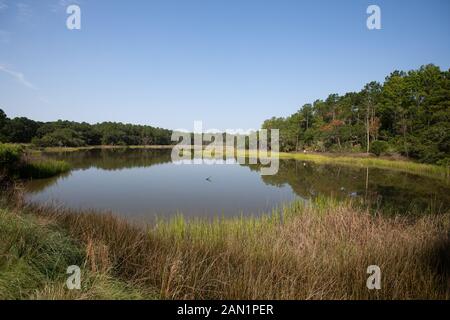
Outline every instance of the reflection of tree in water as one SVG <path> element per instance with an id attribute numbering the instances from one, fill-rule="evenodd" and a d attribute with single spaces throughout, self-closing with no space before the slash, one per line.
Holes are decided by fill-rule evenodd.
<path id="1" fill-rule="evenodd" d="M 46 156 L 60 160 L 66 161 L 70 163 L 73 169 L 83 169 L 96 168 L 106 170 L 117 170 L 130 168 L 147 167 L 171 162 L 171 150 L 138 149 L 119 148 L 121 149 L 94 149 L 82 151 L 61 153 L 56 153 L 46 154 Z"/>
<path id="2" fill-rule="evenodd" d="M 71 174 L 70 172 L 66 172 L 61 174 L 60 175 L 49 178 L 43 179 L 36 179 L 25 183 L 25 188 L 27 192 L 32 193 L 37 193 L 41 191 L 54 184 L 61 179 L 64 179 L 70 176 Z"/>
<path id="3" fill-rule="evenodd" d="M 379 208 L 384 211 L 395 212 L 416 211 L 423 212 L 429 210 L 445 211 L 450 209 L 450 187 L 444 182 L 411 174 L 373 168 L 357 168 L 345 166 L 322 165 L 294 160 L 281 160 L 278 173 L 272 176 L 260 176 L 266 184 L 277 186 L 289 185 L 297 195 L 303 198 L 308 198 L 320 195 L 332 196 L 341 199 L 356 197 L 363 200 L 367 204 L 374 208 Z M 250 165 L 250 170 L 259 170 L 259 165 Z"/>
<path id="4" fill-rule="evenodd" d="M 122 149 L 94 149 L 72 152 L 50 153 L 45 154 L 45 156 L 54 159 L 67 161 L 71 166 L 73 170 L 86 170 L 92 168 L 96 168 L 104 170 L 119 170 L 123 169 L 148 167 L 171 162 L 171 150 L 139 149 L 130 149 L 124 148 Z M 70 172 L 51 178 L 35 180 L 25 183 L 26 192 L 35 193 L 42 191 L 60 180 L 70 176 Z"/>
<path id="5" fill-rule="evenodd" d="M 373 208 L 380 208 L 384 211 L 394 211 L 403 212 L 412 210 L 424 212 L 430 209 L 435 212 L 439 210 L 444 211 L 450 209 L 450 186 L 442 181 L 411 174 L 373 168 L 358 168 L 346 166 L 322 165 L 294 160 L 280 160 L 278 174 L 270 176 L 261 176 L 263 182 L 269 185 L 280 187 L 288 184 L 298 196 L 306 199 L 320 195 L 333 196 L 339 199 L 345 199 L 355 197 L 363 200 Z M 64 160 L 69 162 L 75 170 L 80 169 L 98 168 L 104 170 L 117 170 L 129 168 L 148 167 L 171 162 L 171 150 L 139 149 L 125 149 L 95 149 L 83 151 L 54 154 L 47 154 L 48 157 Z M 26 189 L 31 192 L 38 192 L 55 183 L 61 176 L 49 179 L 36 180 L 26 185 Z M 244 165 L 254 171 L 259 171 L 260 165 Z"/>

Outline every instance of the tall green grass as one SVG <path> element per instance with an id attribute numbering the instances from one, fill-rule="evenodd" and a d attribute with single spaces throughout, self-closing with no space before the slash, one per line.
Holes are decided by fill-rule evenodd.
<path id="1" fill-rule="evenodd" d="M 31 178 L 38 179 L 47 178 L 63 173 L 67 172 L 72 168 L 68 163 L 64 161 L 52 160 L 47 159 L 45 160 L 39 160 L 31 161 L 26 163 L 21 167 L 20 174 L 20 178 Z"/>
<path id="2" fill-rule="evenodd" d="M 162 220 L 146 228 L 132 225 L 111 215 L 103 215 L 92 212 L 73 212 L 52 208 L 33 208 L 34 214 L 50 218 L 68 233 L 72 239 L 76 239 L 86 247 L 86 260 L 90 270 L 107 270 L 111 277 L 156 293 L 160 299 L 450 299 L 450 238 L 450 213 L 417 217 L 387 217 L 371 214 L 357 206 L 322 198 L 311 204 L 297 203 L 275 210 L 273 214 L 261 217 L 206 220 L 199 219 L 185 220 L 181 215 L 169 220 Z M 380 266 L 382 273 L 382 289 L 373 291 L 366 289 L 367 267 L 374 264 Z"/>
<path id="3" fill-rule="evenodd" d="M 7 144 L 0 144 L 0 174 L 6 175 L 11 173 L 19 167 L 21 162 L 24 150 L 21 146 L 17 145 Z"/>
<path id="4" fill-rule="evenodd" d="M 47 178 L 69 171 L 71 167 L 69 164 L 63 161 L 59 161 L 41 158 L 40 157 L 32 159 L 29 155 L 24 147 L 20 145 L 8 144 L 0 144 L 0 176 L 7 177 L 11 179 L 20 178 L 27 179 L 32 178 L 36 179 Z"/>
<path id="5" fill-rule="evenodd" d="M 74 240 L 69 237 L 56 225 L 50 220 L 42 217 L 20 214 L 9 208 L 3 206 L 0 211 L 0 299 L 141 299 L 145 297 L 139 290 L 117 279 L 112 278 L 105 272 L 93 272 L 85 267 L 85 248 Z M 82 290 L 68 290 L 65 284 L 68 276 L 65 271 L 69 265 L 78 265 L 84 270 L 82 276 Z"/>
<path id="6" fill-rule="evenodd" d="M 64 237 L 60 232 L 46 226 L 37 224 L 37 219 L 30 216 L 21 216 L 1 208 L 0 213 L 0 299 L 27 299 L 50 283 L 63 282 L 65 271 L 68 266 L 74 264 L 82 265 L 82 250 L 73 243 L 68 237 Z"/>

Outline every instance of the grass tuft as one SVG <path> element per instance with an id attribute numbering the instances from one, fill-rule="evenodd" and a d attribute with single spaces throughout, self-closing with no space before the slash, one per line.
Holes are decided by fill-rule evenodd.
<path id="1" fill-rule="evenodd" d="M 106 270 L 93 270 L 87 267 L 86 258 L 87 254 L 84 247 L 71 238 L 49 218 L 15 212 L 11 209 L 4 207 L 0 210 L 0 299 L 140 299 L 149 297 L 133 286 L 110 276 Z M 82 269 L 82 290 L 68 290 L 66 286 L 67 275 L 66 270 L 69 265 L 79 265 Z"/>
<path id="2" fill-rule="evenodd" d="M 18 178 L 26 179 L 35 178 L 33 179 L 48 178 L 63 173 L 68 172 L 71 168 L 69 164 L 63 161 L 51 160 L 38 157 L 37 159 L 30 159 L 30 154 L 22 145 L 8 144 L 0 144 L 0 179 L 0 184 L 7 178 L 11 180 Z"/>
<path id="3" fill-rule="evenodd" d="M 20 170 L 20 174 L 21 178 L 32 178 L 37 179 L 48 178 L 63 173 L 70 171 L 71 167 L 68 163 L 64 161 L 52 160 L 47 159 L 43 160 L 32 161 L 25 163 Z"/>

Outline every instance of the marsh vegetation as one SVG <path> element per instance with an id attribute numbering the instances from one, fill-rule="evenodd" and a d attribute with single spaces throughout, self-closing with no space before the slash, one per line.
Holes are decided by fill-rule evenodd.
<path id="1" fill-rule="evenodd" d="M 57 299 L 71 298 L 226 299 L 450 299 L 450 264 L 449 213 L 416 217 L 387 217 L 356 208 L 352 204 L 317 198 L 311 205 L 296 203 L 259 218 L 245 218 L 219 219 L 212 222 L 200 219 L 188 221 L 180 216 L 147 227 L 137 226 L 117 217 L 89 212 L 74 212 L 59 209 L 30 206 L 10 208 L 4 207 L 0 210 L 0 225 L 2 237 L 0 241 L 0 297 L 5 298 L 34 298 Z M 83 266 L 83 288 L 79 292 L 64 289 L 64 267 L 69 263 Z M 379 265 L 383 271 L 382 289 L 371 291 L 366 288 L 366 267 L 373 264 Z"/>
<path id="2" fill-rule="evenodd" d="M 258 165 L 205 166 L 201 169 L 187 166 L 174 167 L 170 159 L 170 150 L 120 148 L 31 154 L 13 146 L 4 146 L 2 158 L 35 163 L 38 158 L 49 163 L 65 163 L 63 167 L 52 172 L 60 174 L 51 178 L 17 182 L 1 193 L 0 209 L 0 298 L 7 299 L 450 299 L 450 221 L 448 180 L 404 171 L 382 169 L 378 166 L 341 165 L 337 162 L 292 157 L 281 160 L 278 175 L 260 177 Z M 123 200 L 132 197 L 132 190 L 147 201 L 139 203 L 163 209 L 159 217 L 144 221 L 134 219 L 133 213 L 123 214 L 133 206 Z M 68 290 L 65 286 L 67 265 L 79 265 L 82 269 L 82 290 Z M 189 209 L 186 201 L 177 203 L 177 198 L 185 199 L 197 195 L 193 202 L 199 208 L 216 208 L 221 202 L 229 215 L 215 214 L 210 210 L 185 213 L 177 208 L 177 204 Z M 379 265 L 382 271 L 382 290 L 368 290 L 366 286 L 368 265 Z M 67 190 L 75 206 L 63 200 L 56 206 L 48 201 L 47 195 L 64 195 Z M 284 192 L 293 197 L 288 201 L 267 201 L 267 195 L 279 195 Z M 92 195 L 91 209 L 78 205 L 86 202 L 85 194 Z M 43 201 L 29 201 L 33 194 L 41 194 Z M 251 211 L 238 210 L 249 204 L 258 205 Z M 180 184 L 180 189 L 164 188 L 166 182 L 172 185 Z M 105 210 L 94 205 L 102 202 L 110 206 Z M 255 191 L 254 198 L 240 187 Z M 127 190 L 126 197 L 120 197 L 121 187 Z M 126 207 L 114 206 L 118 198 Z M 3 174 L 17 171 L 15 165 Z M 246 202 L 236 201 L 242 193 Z M 184 198 L 173 191 L 186 192 Z M 155 202 L 160 197 L 168 201 Z M 210 190 L 206 197 L 202 190 Z"/>

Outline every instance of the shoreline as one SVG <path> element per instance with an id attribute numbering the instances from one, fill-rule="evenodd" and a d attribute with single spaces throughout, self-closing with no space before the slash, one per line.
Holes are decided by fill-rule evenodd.
<path id="1" fill-rule="evenodd" d="M 258 217 L 235 217 L 210 221 L 203 218 L 189 220 L 181 215 L 157 221 L 154 225 L 138 226 L 113 213 L 104 214 L 95 210 L 73 210 L 59 206 L 41 206 L 24 203 L 21 193 L 12 193 L 10 198 L 0 196 L 0 233 L 7 235 L 0 240 L 0 248 L 7 248 L 12 254 L 7 255 L 0 278 L 0 297 L 7 299 L 187 299 L 293 299 L 297 300 L 310 299 L 449 299 L 450 291 L 441 284 L 448 282 L 448 274 L 439 269 L 447 263 L 448 245 L 449 211 L 424 215 L 383 215 L 379 211 L 371 212 L 352 200 L 338 201 L 331 197 L 318 197 L 307 204 L 294 201 Z M 375 293 L 365 289 L 367 266 L 375 264 L 383 268 L 383 281 L 392 284 Z M 79 265 L 83 281 L 82 290 L 66 290 L 66 267 Z M 322 157 L 318 155 L 279 153 L 280 158 L 331 162 L 344 157 Z M 254 155 L 255 151 L 241 151 L 240 156 Z"/>
<path id="2" fill-rule="evenodd" d="M 311 153 L 287 152 L 278 152 L 279 159 L 290 159 L 304 161 L 308 161 L 320 164 L 335 164 L 358 167 L 368 168 L 368 167 L 391 170 L 415 174 L 448 181 L 450 180 L 450 168 L 432 164 L 427 164 L 416 162 L 407 158 L 398 159 L 385 157 L 379 157 L 358 153 L 322 153 Z M 33 152 L 57 153 L 68 152 L 72 152 L 97 149 L 107 150 L 118 149 L 140 149 L 165 150 L 172 149 L 175 145 L 135 145 L 125 146 L 103 145 L 80 147 L 56 147 L 38 148 L 28 145 L 27 148 Z M 237 150 L 235 155 L 255 155 L 257 151 L 251 150 Z"/>

